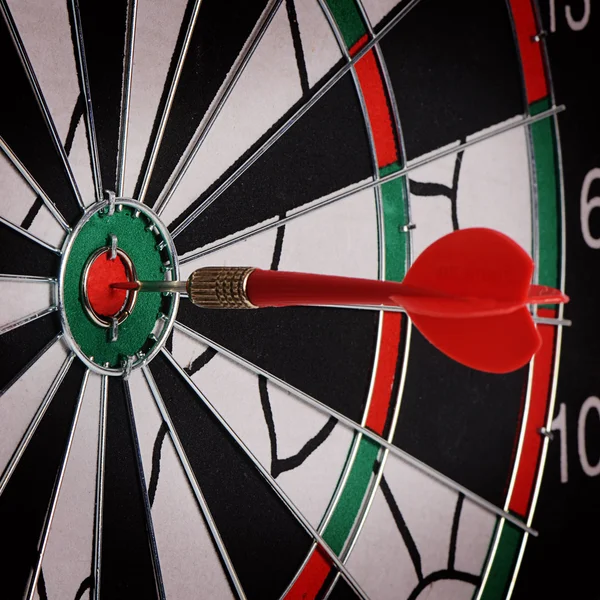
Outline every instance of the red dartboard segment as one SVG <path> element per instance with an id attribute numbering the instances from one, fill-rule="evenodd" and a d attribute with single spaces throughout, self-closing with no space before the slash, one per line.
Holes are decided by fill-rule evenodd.
<path id="1" fill-rule="evenodd" d="M 354 56 L 368 43 L 369 39 L 369 35 L 365 34 L 349 49 L 349 53 L 352 58 Z"/>
<path id="2" fill-rule="evenodd" d="M 316 598 L 331 570 L 331 562 L 326 554 L 319 546 L 311 555 L 292 587 L 285 597 L 286 600 L 307 600 Z"/>
<path id="3" fill-rule="evenodd" d="M 523 68 L 528 105 L 548 96 L 548 89 L 540 43 L 533 39 L 539 32 L 537 26 L 532 4 L 530 0 L 510 0 L 512 12 Z"/>
<path id="4" fill-rule="evenodd" d="M 542 345 L 534 360 L 529 409 L 525 426 L 525 432 L 517 474 L 509 507 L 511 511 L 525 517 L 528 513 L 533 490 L 535 485 L 542 446 L 542 438 L 540 430 L 546 423 L 550 393 L 551 382 L 555 352 L 556 328 L 551 325 L 540 325 L 539 329 L 542 339 Z M 538 313 L 539 317 L 556 318 L 557 314 L 555 309 L 539 308 Z"/>
<path id="5" fill-rule="evenodd" d="M 398 155 L 391 114 L 386 93 L 374 50 L 371 50 L 356 63 L 355 68 L 367 110 L 376 152 L 378 167 L 382 168 L 397 161 Z"/>
<path id="6" fill-rule="evenodd" d="M 399 346 L 402 334 L 401 327 L 401 315 L 396 313 L 385 313 L 383 317 L 382 332 L 380 343 L 380 356 L 377 366 L 371 400 L 365 426 L 378 434 L 383 435 L 390 407 L 394 403 L 390 401 L 396 376 Z"/>

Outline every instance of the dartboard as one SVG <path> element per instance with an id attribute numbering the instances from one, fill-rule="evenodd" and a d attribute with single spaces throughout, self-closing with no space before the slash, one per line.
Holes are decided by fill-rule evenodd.
<path id="1" fill-rule="evenodd" d="M 563 40 L 591 59 L 591 2 L 472 0 L 169 0 L 0 0 L 0 38 L 4 84 L 0 114 L 0 390 L 0 582 L 2 598 L 331 599 L 493 599 L 590 589 L 593 574 L 578 571 L 592 555 L 568 522 L 564 489 L 581 473 L 590 491 L 598 473 L 598 380 L 591 351 L 594 314 L 591 263 L 598 250 L 598 154 L 585 144 L 594 112 L 565 54 Z M 405 312 L 373 306 L 305 306 L 251 310 L 213 310 L 196 307 L 183 292 L 116 292 L 110 302 L 97 289 L 102 277 L 180 281 L 202 266 L 241 266 L 401 282 L 420 253 L 448 233 L 474 227 L 492 228 L 513 238 L 535 261 L 534 283 L 567 291 L 572 303 L 531 308 L 543 344 L 529 364 L 506 374 L 466 368 L 431 345 Z M 574 547 L 554 552 L 562 530 Z M 569 266 L 569 251 L 578 256 L 579 266 Z"/>

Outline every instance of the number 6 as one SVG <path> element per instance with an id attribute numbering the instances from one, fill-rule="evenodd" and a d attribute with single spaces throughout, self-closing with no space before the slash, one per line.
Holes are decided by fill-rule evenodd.
<path id="1" fill-rule="evenodd" d="M 591 234 L 589 223 L 591 211 L 595 208 L 600 208 L 600 197 L 588 198 L 593 181 L 600 180 L 600 168 L 595 168 L 588 172 L 583 182 L 581 193 L 581 210 L 580 215 L 582 232 L 584 239 L 589 246 L 594 249 L 600 249 L 600 237 L 596 238 Z"/>

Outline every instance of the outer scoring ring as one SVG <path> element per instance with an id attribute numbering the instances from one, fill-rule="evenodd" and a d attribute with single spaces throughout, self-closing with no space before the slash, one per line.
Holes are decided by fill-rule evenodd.
<path id="1" fill-rule="evenodd" d="M 82 351 L 75 339 L 70 328 L 65 309 L 65 295 L 64 290 L 66 273 L 69 256 L 74 243 L 79 233 L 93 215 L 110 208 L 110 202 L 106 200 L 92 204 L 87 210 L 73 229 L 67 236 L 61 249 L 61 258 L 58 282 L 58 310 L 63 331 L 63 337 L 69 347 L 91 371 L 101 375 L 116 376 L 127 376 L 131 369 L 142 367 L 150 363 L 163 346 L 172 331 L 179 304 L 179 293 L 170 293 L 172 299 L 165 323 L 156 342 L 149 353 L 144 355 L 136 354 L 129 363 L 125 363 L 119 368 L 97 364 Z M 147 206 L 133 199 L 119 199 L 116 200 L 115 206 L 127 206 L 143 214 L 150 220 L 162 239 L 165 243 L 165 249 L 169 255 L 171 270 L 171 279 L 179 280 L 179 264 L 176 250 L 170 233 L 154 212 Z"/>

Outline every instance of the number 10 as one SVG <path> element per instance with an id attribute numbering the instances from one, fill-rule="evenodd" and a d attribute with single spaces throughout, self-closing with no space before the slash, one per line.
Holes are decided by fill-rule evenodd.
<path id="1" fill-rule="evenodd" d="M 577 443 L 579 459 L 583 472 L 590 477 L 600 475 L 600 458 L 595 465 L 590 464 L 589 458 L 587 452 L 585 433 L 586 424 L 588 415 L 591 410 L 595 409 L 600 418 L 600 398 L 590 395 L 582 405 L 579 414 L 577 432 Z M 567 420 L 566 407 L 565 403 L 561 403 L 558 413 L 552 423 L 551 430 L 560 432 L 560 464 L 561 482 L 564 483 L 568 481 L 567 430 Z"/>

